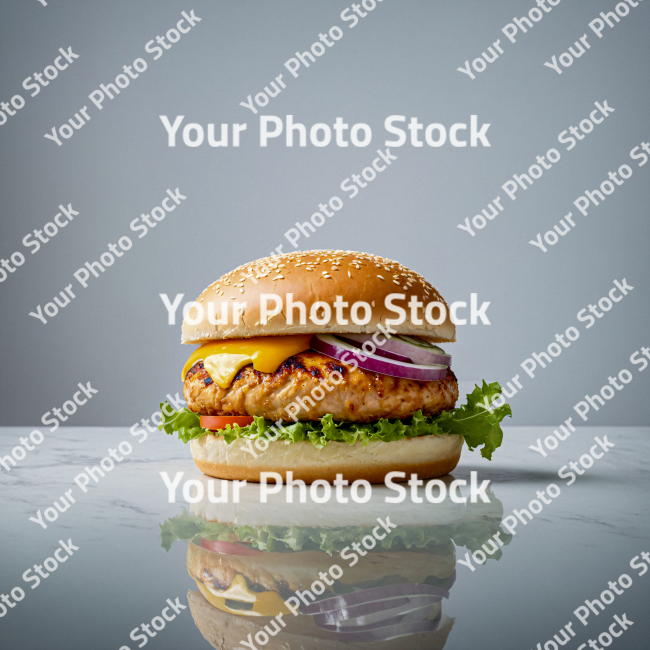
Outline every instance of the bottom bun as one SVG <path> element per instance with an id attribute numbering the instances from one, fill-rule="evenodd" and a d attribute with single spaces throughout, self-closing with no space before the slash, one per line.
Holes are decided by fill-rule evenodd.
<path id="1" fill-rule="evenodd" d="M 311 483 L 319 479 L 332 483 L 340 473 L 349 481 L 364 479 L 372 483 L 383 483 L 386 475 L 394 471 L 406 472 L 406 481 L 412 473 L 423 479 L 438 477 L 451 472 L 457 465 L 460 458 L 464 438 L 457 434 L 430 435 L 390 442 L 373 441 L 364 446 L 360 441 L 352 445 L 340 442 L 331 442 L 322 449 L 318 449 L 308 441 L 289 443 L 282 441 L 269 442 L 267 450 L 261 451 L 250 441 L 239 438 L 228 445 L 223 437 L 210 434 L 200 438 L 191 440 L 191 451 L 197 467 L 205 474 L 216 478 L 260 482 L 260 472 L 277 472 L 286 481 L 286 471 L 293 471 L 293 479 Z"/>

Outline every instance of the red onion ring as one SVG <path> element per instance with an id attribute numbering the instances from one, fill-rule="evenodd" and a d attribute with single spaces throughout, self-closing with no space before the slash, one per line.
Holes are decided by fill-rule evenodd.
<path id="1" fill-rule="evenodd" d="M 400 354 L 384 350 L 378 347 L 373 343 L 374 351 L 371 353 L 373 354 L 398 361 L 405 363 L 413 363 L 410 358 Z M 350 338 L 351 335 L 343 334 L 345 335 L 336 335 L 336 338 L 341 339 L 358 349 L 362 350 L 362 354 L 366 354 L 361 342 L 359 342 Z"/>
<path id="2" fill-rule="evenodd" d="M 426 584 L 408 584 L 392 585 L 385 587 L 377 587 L 333 597 L 305 605 L 300 606 L 299 611 L 303 614 L 319 614 L 336 610 L 349 608 L 356 605 L 391 600 L 402 597 L 421 596 L 432 596 L 444 598 L 449 598 L 449 592 L 443 589 Z"/>
<path id="3" fill-rule="evenodd" d="M 310 344 L 311 348 L 326 355 L 350 364 L 350 357 L 362 368 L 373 372 L 377 372 L 385 375 L 422 381 L 431 381 L 444 379 L 447 375 L 447 366 L 433 365 L 419 365 L 397 361 L 360 351 L 352 345 L 331 335 L 318 335 L 312 337 Z"/>
<path id="4" fill-rule="evenodd" d="M 419 339 L 411 337 L 396 335 L 389 338 L 378 334 L 343 334 L 342 337 L 362 343 L 368 341 L 372 341 L 373 345 L 377 347 L 376 355 L 380 347 L 384 351 L 401 355 L 411 359 L 413 363 L 442 365 L 451 366 L 451 356 L 446 354 L 442 349 L 424 341 L 422 346 L 412 342 Z"/>
<path id="5" fill-rule="evenodd" d="M 390 614 L 394 616 L 398 614 L 404 614 L 410 611 L 435 604 L 441 600 L 442 596 L 425 595 L 409 597 L 397 597 L 386 600 L 378 600 L 313 615 L 323 623 L 334 625 L 349 620 L 369 619 L 378 614 L 383 615 Z"/>
<path id="6" fill-rule="evenodd" d="M 431 614 L 435 606 L 441 599 L 440 597 L 424 596 L 425 597 L 401 598 L 359 606 L 313 615 L 314 622 L 320 627 L 334 631 L 361 631 L 361 629 L 372 629 L 396 623 L 426 620 Z M 378 608 L 373 612 L 358 616 L 352 615 L 358 612 L 360 607 L 371 610 L 373 606 L 390 602 L 389 608 Z"/>
<path id="7" fill-rule="evenodd" d="M 345 633 L 352 633 L 376 630 L 397 624 L 424 621 L 432 614 L 433 605 L 406 613 L 377 620 L 371 623 L 356 623 L 356 619 L 351 619 L 347 624 L 322 624 L 318 622 L 319 615 L 313 617 L 316 624 L 322 629 L 334 632 Z"/>

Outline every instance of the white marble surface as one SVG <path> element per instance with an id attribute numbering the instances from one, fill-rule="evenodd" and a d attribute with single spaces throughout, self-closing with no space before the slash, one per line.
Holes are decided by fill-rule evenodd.
<path id="1" fill-rule="evenodd" d="M 1 507 L 0 566 L 0 592 L 7 593 L 17 585 L 25 589 L 26 597 L 0 619 L 0 644 L 13 650 L 41 648 L 103 648 L 138 647 L 129 637 L 130 630 L 159 613 L 166 598 L 183 597 L 192 584 L 185 571 L 185 546 L 177 543 L 168 554 L 160 548 L 159 523 L 182 512 L 183 501 L 170 505 L 159 471 L 185 472 L 185 478 L 199 478 L 187 445 L 157 432 L 141 444 L 125 428 L 63 428 L 45 435 L 45 440 L 9 472 L 0 468 Z M 457 565 L 458 577 L 443 611 L 457 620 L 444 648 L 536 648 L 574 618 L 572 613 L 586 598 L 593 599 L 623 572 L 632 576 L 634 584 L 599 617 L 592 620 L 567 647 L 572 649 L 606 629 L 614 614 L 625 614 L 636 623 L 614 646 L 623 650 L 646 648 L 650 633 L 650 573 L 640 578 L 628 565 L 633 556 L 650 549 L 650 470 L 650 428 L 580 428 L 545 458 L 527 447 L 553 432 L 551 427 L 506 428 L 504 444 L 490 462 L 465 449 L 454 478 L 468 479 L 471 470 L 477 470 L 480 480 L 488 479 L 505 515 L 527 506 L 536 493 L 552 482 L 560 486 L 561 494 L 526 526 L 520 525 L 512 542 L 503 549 L 503 558 L 472 571 Z M 148 644 L 152 648 L 208 648 L 186 611 Z M 27 568 L 51 555 L 60 540 L 70 538 L 81 549 L 33 591 L 20 577 Z M 133 453 L 84 494 L 72 480 L 89 465 L 94 465 L 124 439 L 133 445 Z M 590 451 L 595 436 L 606 437 L 615 445 L 571 486 L 557 476 L 560 467 Z M 28 519 L 70 489 L 78 501 L 45 529 Z M 0 428 L 0 456 L 5 456 L 31 429 Z M 321 509 L 324 526 L 336 516 L 336 507 Z M 464 557 L 465 549 L 457 548 L 457 557 Z"/>

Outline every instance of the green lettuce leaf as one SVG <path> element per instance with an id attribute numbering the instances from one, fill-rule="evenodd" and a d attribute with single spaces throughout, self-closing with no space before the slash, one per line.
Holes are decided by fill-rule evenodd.
<path id="1" fill-rule="evenodd" d="M 476 384 L 474 391 L 467 395 L 467 404 L 453 410 L 444 412 L 437 416 L 439 425 L 445 432 L 462 434 L 470 450 L 482 445 L 481 453 L 484 458 L 491 459 L 493 451 L 501 445 L 503 437 L 503 432 L 500 425 L 505 416 L 512 416 L 511 408 L 507 403 L 495 408 L 491 406 L 494 400 L 500 396 L 502 391 L 500 385 L 496 382 L 488 385 L 484 380 L 481 388 Z"/>
<path id="2" fill-rule="evenodd" d="M 186 443 L 193 439 L 205 436 L 209 431 L 200 427 L 200 416 L 187 408 L 175 410 L 166 402 L 160 403 L 162 424 L 158 428 L 171 435 L 178 433 L 179 439 Z"/>
<path id="3" fill-rule="evenodd" d="M 257 549 L 269 552 L 283 552 L 320 550 L 330 554 L 339 553 L 347 546 L 372 534 L 373 527 L 354 527 L 320 528 L 269 526 L 256 527 L 209 522 L 201 517 L 190 515 L 184 507 L 183 512 L 161 524 L 161 545 L 167 552 L 176 540 L 190 540 L 200 546 L 200 539 L 234 542 L 247 542 Z M 477 549 L 498 531 L 503 513 L 501 507 L 489 516 L 468 519 L 452 524 L 422 527 L 416 526 L 401 526 L 390 531 L 378 545 L 385 550 L 418 549 L 424 551 L 443 553 L 447 552 L 452 541 L 473 551 Z M 503 543 L 508 544 L 512 536 L 502 532 Z M 501 556 L 500 549 L 492 557 L 498 560 Z M 499 506 L 499 501 L 490 493 Z"/>
<path id="4" fill-rule="evenodd" d="M 503 433 L 500 424 L 504 417 L 513 415 L 508 404 L 494 408 L 490 405 L 502 393 L 499 383 L 487 384 L 484 380 L 482 386 L 476 386 L 473 392 L 467 395 L 467 404 L 432 417 L 426 416 L 420 411 L 403 420 L 384 418 L 376 422 L 364 423 L 335 421 L 330 413 L 314 421 L 301 421 L 287 425 L 271 422 L 256 416 L 253 423 L 247 426 L 229 425 L 221 433 L 228 444 L 239 438 L 254 440 L 283 440 L 288 443 L 308 441 L 320 450 L 332 441 L 354 444 L 360 441 L 364 446 L 373 441 L 389 442 L 426 435 L 440 435 L 444 433 L 463 435 L 470 451 L 482 445 L 481 453 L 486 459 L 491 459 L 493 451 L 502 444 Z M 175 432 L 183 442 L 203 437 L 211 432 L 200 426 L 200 417 L 185 407 L 176 411 L 165 401 L 161 406 L 162 422 L 159 428 L 172 436 Z"/>

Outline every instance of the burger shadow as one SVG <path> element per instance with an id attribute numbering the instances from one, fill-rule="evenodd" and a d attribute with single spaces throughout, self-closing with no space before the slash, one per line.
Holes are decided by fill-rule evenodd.
<path id="1" fill-rule="evenodd" d="M 514 482 L 523 484 L 552 483 L 565 480 L 558 477 L 557 471 L 517 468 L 492 468 L 483 464 L 475 465 L 468 464 L 455 468 L 452 474 L 447 475 L 453 479 L 466 479 L 469 483 L 471 471 L 476 471 L 479 482 L 487 479 L 494 483 L 507 483 Z M 605 483 L 616 484 L 621 483 L 620 477 L 611 472 L 585 472 L 579 479 L 581 483 L 594 484 L 601 484 Z"/>

